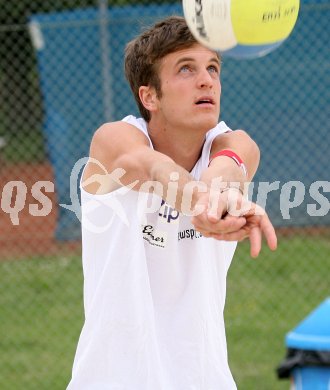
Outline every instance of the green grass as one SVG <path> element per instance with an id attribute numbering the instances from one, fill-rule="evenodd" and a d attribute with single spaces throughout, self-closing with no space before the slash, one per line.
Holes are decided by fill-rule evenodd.
<path id="1" fill-rule="evenodd" d="M 240 244 L 229 273 L 226 312 L 227 333 L 230 364 L 240 390 L 277 390 L 289 388 L 289 381 L 280 381 L 276 378 L 275 369 L 285 355 L 284 337 L 286 333 L 297 325 L 303 318 L 329 295 L 329 258 L 330 242 L 324 238 L 311 238 L 299 236 L 291 239 L 281 239 L 278 251 L 272 254 L 265 249 L 259 259 L 253 260 L 248 256 L 248 244 Z M 76 346 L 83 320 L 82 291 L 82 270 L 80 257 L 76 255 L 67 257 L 35 258 L 24 261 L 11 261 L 0 263 L 0 386 L 2 390 L 30 389 L 63 390 L 69 380 Z"/>
<path id="2" fill-rule="evenodd" d="M 6 262 L 0 264 L 0 315 L 1 319 L 0 326 L 0 386 L 1 390 L 64 389 L 69 381 L 75 349 L 83 319 L 82 296 L 82 272 L 80 259 L 76 256 L 50 259 L 36 258 L 21 262 Z"/>
<path id="3" fill-rule="evenodd" d="M 294 238 L 280 239 L 278 251 L 271 253 L 265 249 L 258 260 L 252 260 L 248 255 L 248 248 L 246 244 L 240 246 L 229 272 L 228 289 L 226 307 L 226 322 L 230 364 L 239 389 L 248 390 L 277 390 L 289 388 L 289 382 L 277 379 L 275 369 L 285 356 L 285 335 L 301 321 L 330 294 L 329 285 L 329 264 L 330 242 L 328 238 L 301 236 Z"/>

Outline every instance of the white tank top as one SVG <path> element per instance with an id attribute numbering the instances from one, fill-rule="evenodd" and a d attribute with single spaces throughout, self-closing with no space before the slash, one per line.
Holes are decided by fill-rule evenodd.
<path id="1" fill-rule="evenodd" d="M 164 203 L 161 198 L 121 188 L 111 193 L 103 195 L 92 195 L 81 189 L 85 321 L 77 348 L 69 390 L 229 390 L 236 389 L 227 361 L 227 352 L 223 314 L 226 291 L 226 277 L 237 243 L 217 241 L 203 237 L 195 231 L 190 219 Z M 216 127 L 207 133 L 202 153 L 191 173 L 198 180 L 202 172 L 208 165 L 211 145 L 216 136 L 230 129 L 221 121 Z M 152 146 L 144 120 L 129 116 L 123 120 L 135 126 L 145 134 Z M 152 204 L 145 203 L 147 197 Z"/>

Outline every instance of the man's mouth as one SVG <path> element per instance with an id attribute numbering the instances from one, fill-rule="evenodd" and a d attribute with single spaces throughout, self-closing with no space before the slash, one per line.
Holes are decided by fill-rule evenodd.
<path id="1" fill-rule="evenodd" d="M 214 105 L 215 103 L 214 99 L 211 97 L 202 97 L 198 99 L 195 103 L 197 105 L 204 105 L 202 104 Z"/>

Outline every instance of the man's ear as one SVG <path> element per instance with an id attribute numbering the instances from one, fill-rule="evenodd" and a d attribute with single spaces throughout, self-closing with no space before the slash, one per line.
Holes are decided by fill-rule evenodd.
<path id="1" fill-rule="evenodd" d="M 144 107 L 149 111 L 155 111 L 157 107 L 157 96 L 156 92 L 154 88 L 149 86 L 141 86 L 139 89 L 139 97 Z"/>

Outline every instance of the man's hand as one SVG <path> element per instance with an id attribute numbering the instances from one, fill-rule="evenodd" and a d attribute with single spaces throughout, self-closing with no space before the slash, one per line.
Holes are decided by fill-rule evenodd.
<path id="1" fill-rule="evenodd" d="M 192 222 L 196 229 L 206 237 L 212 237 L 217 234 L 226 234 L 239 231 L 246 223 L 245 217 L 238 216 L 234 217 L 228 214 L 228 193 L 213 192 L 209 192 L 200 194 L 198 200 L 195 204 L 194 211 L 195 215 L 192 219 Z"/>
<path id="2" fill-rule="evenodd" d="M 241 241 L 248 237 L 250 241 L 250 251 L 251 257 L 255 258 L 259 255 L 262 245 L 262 236 L 264 236 L 270 249 L 274 251 L 277 247 L 277 239 L 275 230 L 266 213 L 261 207 L 245 199 L 235 188 L 229 190 L 216 195 L 208 193 L 201 195 L 197 203 L 195 208 L 203 209 L 204 211 L 193 217 L 192 222 L 197 230 L 201 232 L 204 237 L 211 237 L 218 240 L 233 241 Z"/>
<path id="3" fill-rule="evenodd" d="M 250 251 L 251 257 L 256 258 L 259 254 L 261 250 L 262 242 L 262 236 L 264 236 L 267 242 L 268 246 L 271 250 L 276 250 L 277 246 L 277 239 L 275 231 L 273 226 L 265 211 L 261 216 L 260 214 L 256 215 L 255 212 L 254 206 L 258 206 L 254 204 L 248 212 L 244 214 L 246 220 L 246 224 L 236 231 L 218 234 L 213 234 L 210 236 L 218 240 L 233 241 L 241 241 L 246 238 L 249 238 L 250 242 Z M 238 218 L 236 217 L 231 217 L 232 218 Z"/>

